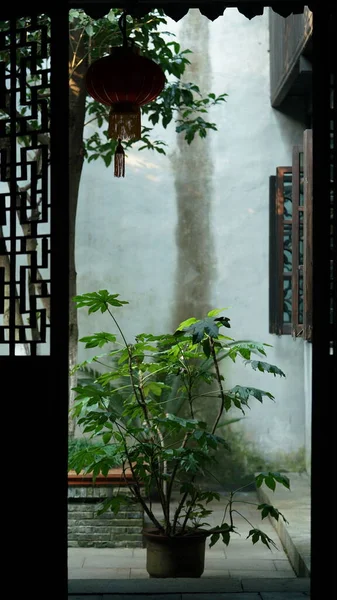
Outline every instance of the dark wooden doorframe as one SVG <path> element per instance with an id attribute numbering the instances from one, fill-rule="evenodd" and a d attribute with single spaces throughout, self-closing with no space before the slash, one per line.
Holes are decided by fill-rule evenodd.
<path id="1" fill-rule="evenodd" d="M 54 333 L 52 339 L 50 356 L 26 357 L 1 357 L 0 371 L 2 380 L 1 397 L 7 412 L 3 419 L 10 440 L 3 446 L 5 451 L 4 468 L 14 474 L 20 471 L 20 481 L 15 477 L 8 498 L 8 516 L 18 524 L 12 537 L 13 551 L 24 544 L 27 568 L 24 584 L 26 591 L 29 580 L 31 590 L 41 589 L 41 597 L 53 590 L 59 599 L 65 597 L 67 589 L 66 565 L 67 561 L 66 529 L 67 523 L 67 484 L 66 463 L 67 431 L 67 400 L 68 258 L 68 249 L 65 241 L 68 236 L 68 174 L 67 141 L 68 137 L 67 9 L 61 5 L 52 10 L 52 50 L 53 60 L 51 89 L 52 97 L 52 212 L 51 225 L 52 305 L 51 310 Z M 335 510 L 336 488 L 336 353 L 336 288 L 334 306 L 331 312 L 329 297 L 331 252 L 329 246 L 331 224 L 329 202 L 331 190 L 336 204 L 336 150 L 331 159 L 330 140 L 330 121 L 335 123 L 334 137 L 336 149 L 336 105 L 330 110 L 330 96 L 337 93 L 331 89 L 330 73 L 336 73 L 333 48 L 336 35 L 336 8 L 328 17 L 327 8 L 333 11 L 333 3 L 313 2 L 314 21 L 313 38 L 313 301 L 312 452 L 312 595 L 313 600 L 321 600 L 323 589 L 335 590 L 336 547 L 334 543 L 337 535 Z M 336 212 L 335 208 L 333 238 L 336 250 Z M 334 187 L 330 182 L 330 163 L 334 174 Z M 254 4 L 238 0 L 231 5 Z M 330 324 L 330 311 L 335 321 Z M 23 13 L 20 4 L 19 17 Z M 330 355 L 330 343 L 334 353 Z M 336 278 L 336 260 L 334 266 Z"/>
<path id="2" fill-rule="evenodd" d="M 336 5 L 329 18 L 324 12 L 322 4 L 319 10 L 315 10 L 313 16 L 313 217 L 313 332 L 312 343 L 313 347 L 312 368 L 312 460 L 311 483 L 311 556 L 312 563 L 311 578 L 312 598 L 319 600 L 324 589 L 337 591 L 335 572 L 336 566 L 336 546 L 332 541 L 336 535 L 336 511 L 324 511 L 322 501 L 324 497 L 335 502 L 336 497 L 337 415 L 336 410 L 337 388 L 337 343 L 336 328 L 337 324 L 336 295 L 336 256 L 333 260 L 332 243 L 335 254 L 337 250 L 336 203 L 336 170 L 337 166 L 336 151 L 336 59 L 333 49 L 337 32 L 336 21 Z M 333 261 L 334 276 L 333 304 L 331 304 L 330 279 L 330 269 Z M 334 141 L 334 150 L 331 149 L 331 135 Z M 331 215 L 334 210 L 333 233 Z M 322 392 L 326 383 L 327 396 Z"/>

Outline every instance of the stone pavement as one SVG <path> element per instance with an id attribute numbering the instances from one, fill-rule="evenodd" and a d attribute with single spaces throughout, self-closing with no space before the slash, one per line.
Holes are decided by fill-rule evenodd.
<path id="1" fill-rule="evenodd" d="M 309 476 L 305 473 L 289 473 L 290 485 L 290 491 L 282 486 L 277 486 L 274 493 L 264 485 L 257 490 L 260 501 L 273 504 L 283 513 L 289 522 L 287 524 L 281 519 L 277 522 L 273 519 L 273 525 L 292 565 L 297 575 L 301 577 L 310 577 L 310 528 L 311 524 L 310 517 L 311 500 L 310 493 L 310 483 Z"/>
<path id="2" fill-rule="evenodd" d="M 199 579 L 176 579 L 118 580 L 113 581 L 103 580 L 94 580 L 70 581 L 68 585 L 68 600 L 137 600 L 141 599 L 158 600 L 309 600 L 310 592 L 310 582 L 308 578 L 277 579 L 253 578 L 242 579 L 222 578 L 203 578 Z"/>
<path id="3" fill-rule="evenodd" d="M 297 577 L 282 547 L 277 534 L 270 521 L 266 519 L 261 522 L 260 511 L 256 510 L 255 504 L 259 502 L 254 491 L 245 494 L 241 494 L 235 509 L 245 516 L 235 515 L 235 523 L 241 535 L 233 535 L 227 548 L 220 539 L 212 548 L 206 546 L 205 569 L 203 577 L 230 577 L 243 578 L 252 576 L 256 578 L 288 578 Z M 149 577 L 146 568 L 146 548 L 68 548 L 68 557 L 69 579 L 143 579 Z M 278 549 L 270 550 L 260 542 L 253 546 L 251 539 L 246 539 L 250 529 L 254 526 L 260 527 L 276 544 Z M 222 498 L 220 502 L 211 503 L 214 512 L 207 520 L 213 526 L 221 523 L 226 498 Z"/>
<path id="4" fill-rule="evenodd" d="M 285 490 L 285 495 L 272 494 L 272 498 L 267 495 L 262 500 L 253 492 L 241 494 L 237 508 L 252 525 L 261 528 L 276 544 L 278 548 L 271 551 L 260 542 L 253 546 L 251 540 L 246 539 L 251 526 L 244 518 L 238 515 L 236 524 L 242 537 L 234 536 L 227 548 L 220 540 L 215 546 L 206 549 L 205 570 L 201 579 L 150 579 L 145 568 L 146 550 L 141 548 L 68 548 L 69 600 L 133 600 L 140 597 L 156 600 L 271 600 L 308 600 L 311 579 L 302 570 L 297 577 L 292 565 L 296 568 L 299 562 L 296 547 L 299 539 L 301 548 L 307 554 L 310 550 L 310 531 L 307 526 L 310 521 L 310 489 L 307 481 L 300 479 L 300 483 L 296 486 L 296 477 L 290 476 L 292 492 Z M 269 500 L 284 513 L 291 526 L 288 533 L 296 535 L 292 548 L 291 564 L 274 527 L 268 519 L 261 521 L 260 514 L 252 504 Z M 215 525 L 221 522 L 224 504 L 224 500 L 213 505 L 214 511 L 210 523 Z M 299 528 L 293 520 L 299 513 L 299 505 L 307 509 L 302 511 Z M 310 567 L 310 555 L 306 554 L 306 562 Z"/>

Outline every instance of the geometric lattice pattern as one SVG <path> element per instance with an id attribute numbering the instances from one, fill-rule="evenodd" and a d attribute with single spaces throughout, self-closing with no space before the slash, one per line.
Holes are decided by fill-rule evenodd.
<path id="1" fill-rule="evenodd" d="M 293 146 L 292 159 L 292 166 L 284 167 L 277 167 L 275 176 L 270 177 L 270 230 L 269 249 L 270 253 L 269 272 L 269 331 L 278 335 L 285 334 L 291 334 L 295 337 L 301 336 L 307 339 L 311 339 L 311 315 L 312 269 L 309 255 L 312 245 L 311 217 L 312 213 L 312 171 L 309 167 L 312 159 L 312 147 L 307 143 L 304 150 L 302 146 Z M 304 140 L 311 139 L 311 130 L 305 130 L 304 135 Z M 304 185 L 304 165 L 306 165 L 306 185 Z M 304 319 L 307 324 L 304 328 Z"/>
<path id="2" fill-rule="evenodd" d="M 337 194 L 336 190 L 337 186 L 337 142 L 336 119 L 336 75 L 332 72 L 330 80 L 330 337 L 330 351 L 336 361 L 337 351 L 336 341 L 337 333 L 337 261 L 336 257 L 337 249 L 337 221 L 336 198 Z"/>
<path id="3" fill-rule="evenodd" d="M 0 32 L 0 75 L 1 79 L 0 114 L 0 354 L 16 355 L 50 354 L 50 185 L 49 177 L 50 149 L 50 52 L 49 18 L 45 15 L 7 21 Z"/>

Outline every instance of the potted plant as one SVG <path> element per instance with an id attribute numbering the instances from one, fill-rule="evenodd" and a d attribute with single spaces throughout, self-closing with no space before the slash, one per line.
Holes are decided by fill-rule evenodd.
<path id="1" fill-rule="evenodd" d="M 238 533 L 235 524 L 235 492 L 231 492 L 222 522 L 214 527 L 207 526 L 207 517 L 213 512 L 209 507 L 211 501 L 220 499 L 219 492 L 203 485 L 203 478 L 211 476 L 222 449 L 230 450 L 222 432 L 228 422 L 225 417 L 233 405 L 244 412 L 252 397 L 261 402 L 264 397 L 273 398 L 271 393 L 256 388 L 237 385 L 227 390 L 222 372 L 222 361 L 227 358 L 233 361 L 240 357 L 252 369 L 282 377 L 284 373 L 279 368 L 264 361 L 266 344 L 250 341 L 236 341 L 223 333 L 230 325 L 230 318 L 221 315 L 224 309 L 211 310 L 204 319 L 190 318 L 179 325 L 174 334 L 155 335 L 143 333 L 136 336 L 133 343 L 128 343 L 113 311 L 128 303 L 119 299 L 119 295 L 102 290 L 74 297 L 78 308 L 87 307 L 89 314 L 99 311 L 109 313 L 116 331 L 95 333 L 80 340 L 88 349 L 113 344 L 111 350 L 79 365 L 81 367 L 92 361 L 104 368 L 94 384 L 76 386 L 77 397 L 73 414 L 85 433 L 104 442 L 98 455 L 87 464 L 73 462 L 72 466 L 76 471 L 84 469 L 93 473 L 93 477 L 108 473 L 111 463 L 110 444 L 114 446 L 131 493 L 130 502 L 139 503 L 152 527 L 144 529 L 147 552 L 147 569 L 151 577 L 200 577 L 204 569 L 205 543 L 208 537 L 212 547 L 220 538 L 227 546 L 232 536 Z M 258 487 L 264 482 L 273 490 L 278 482 L 289 489 L 289 479 L 281 473 L 267 472 L 257 475 L 255 481 Z M 275 543 L 262 531 L 252 525 L 248 536 L 254 544 L 259 540 L 269 548 Z M 116 493 L 99 508 L 101 512 L 110 509 L 117 513 L 125 497 Z M 261 517 L 285 518 L 274 506 L 261 504 L 256 507 Z M 200 401 L 209 403 L 211 418 L 206 420 L 199 418 Z M 161 506 L 162 516 L 158 517 L 153 507 L 153 494 L 154 490 Z M 114 361 L 113 368 L 105 362 L 107 358 Z M 126 474 L 132 472 L 132 483 L 128 482 Z M 184 406 L 184 417 L 179 414 Z"/>

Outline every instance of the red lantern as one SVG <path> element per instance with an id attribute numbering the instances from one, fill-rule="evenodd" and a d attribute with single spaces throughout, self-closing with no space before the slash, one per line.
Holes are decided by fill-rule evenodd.
<path id="1" fill-rule="evenodd" d="M 86 85 L 88 93 L 97 101 L 110 107 L 109 124 L 109 137 L 119 141 L 115 156 L 115 176 L 119 177 L 125 175 L 124 156 L 124 151 L 120 141 L 131 139 L 141 139 L 141 118 L 140 107 L 154 100 L 160 93 L 164 87 L 166 79 L 162 70 L 155 62 L 139 54 L 139 49 L 133 46 L 129 48 L 125 43 L 124 46 L 112 48 L 110 55 L 101 58 L 90 65 L 86 75 Z"/>

